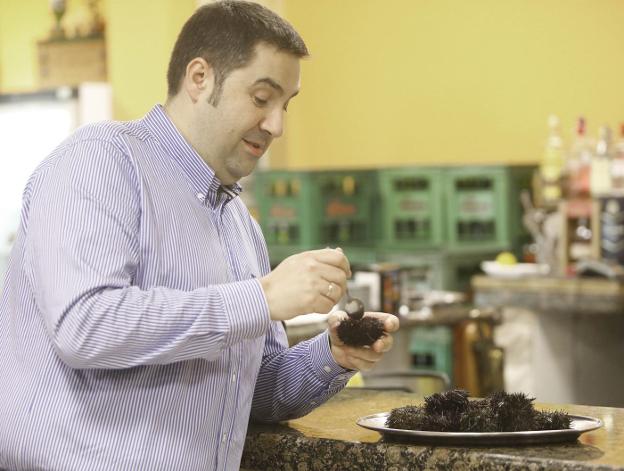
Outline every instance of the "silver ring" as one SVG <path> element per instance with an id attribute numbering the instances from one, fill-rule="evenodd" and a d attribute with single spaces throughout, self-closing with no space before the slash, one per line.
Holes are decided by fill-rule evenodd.
<path id="1" fill-rule="evenodd" d="M 329 286 L 328 287 L 326 296 L 329 297 L 330 297 L 331 294 L 334 287 L 333 283 L 330 282 Z"/>

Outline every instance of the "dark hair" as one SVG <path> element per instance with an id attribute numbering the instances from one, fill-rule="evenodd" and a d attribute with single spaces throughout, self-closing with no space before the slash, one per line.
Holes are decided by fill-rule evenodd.
<path id="1" fill-rule="evenodd" d="M 245 66 L 252 60 L 255 46 L 261 42 L 274 46 L 279 50 L 287 52 L 299 57 L 304 57 L 309 54 L 303 39 L 289 23 L 267 8 L 256 3 L 239 0 L 225 0 L 202 6 L 197 9 L 184 25 L 177 39 L 170 59 L 167 76 L 169 98 L 178 93 L 188 63 L 196 57 L 204 58 L 213 67 L 215 74 L 215 88 L 209 100 L 214 106 L 218 103 L 225 78 L 234 70 Z"/>

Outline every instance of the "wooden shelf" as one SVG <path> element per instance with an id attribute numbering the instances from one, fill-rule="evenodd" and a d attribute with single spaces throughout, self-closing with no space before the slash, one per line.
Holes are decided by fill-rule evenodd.
<path id="1" fill-rule="evenodd" d="M 70 40 L 40 41 L 38 45 L 39 74 L 40 86 L 44 88 L 50 88 L 62 86 L 75 86 L 83 82 L 94 81 L 107 81 L 106 52 L 105 41 L 103 37 L 97 38 L 85 38 Z"/>

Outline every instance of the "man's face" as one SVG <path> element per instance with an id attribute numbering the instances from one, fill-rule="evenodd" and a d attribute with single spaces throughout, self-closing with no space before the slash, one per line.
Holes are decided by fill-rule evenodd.
<path id="1" fill-rule="evenodd" d="M 223 184 L 231 184 L 252 172 L 261 156 L 265 153 L 274 138 L 280 137 L 283 132 L 284 117 L 289 101 L 299 90 L 300 71 L 299 60 L 295 55 L 277 51 L 274 47 L 261 43 L 255 47 L 255 55 L 247 66 L 232 71 L 225 79 L 220 98 L 215 106 L 209 103 L 212 88 L 206 90 L 200 95 L 195 116 L 193 141 L 199 153 L 213 169 Z"/>

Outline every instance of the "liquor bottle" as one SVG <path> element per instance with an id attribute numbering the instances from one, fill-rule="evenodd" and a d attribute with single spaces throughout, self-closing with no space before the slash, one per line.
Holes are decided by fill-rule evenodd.
<path id="1" fill-rule="evenodd" d="M 546 207 L 554 207 L 562 197 L 562 177 L 564 165 L 563 142 L 560 131 L 560 121 L 557 116 L 551 115 L 548 119 L 549 134 L 547 140 L 543 156 L 539 168 L 541 195 L 542 204 Z"/>
<path id="2" fill-rule="evenodd" d="M 612 183 L 612 190 L 614 194 L 624 195 L 624 123 L 621 123 L 620 128 L 620 136 L 614 146 L 613 158 L 611 167 Z"/>
<path id="3" fill-rule="evenodd" d="M 560 261 L 562 265 L 562 273 L 574 273 L 578 261 L 592 257 L 594 250 L 594 234 L 592 228 L 593 205 L 591 197 L 591 187 L 590 183 L 591 173 L 592 157 L 595 147 L 591 139 L 587 136 L 585 119 L 581 117 L 578 121 L 575 138 L 569 152 L 566 167 L 567 177 L 566 198 L 562 215 L 564 219 L 565 235 L 562 239 Z"/>
<path id="4" fill-rule="evenodd" d="M 571 147 L 566 164 L 567 182 L 567 198 L 590 198 L 590 185 L 591 163 L 592 155 L 594 147 L 592 141 L 586 134 L 586 123 L 584 117 L 579 117 L 575 139 Z"/>
<path id="5" fill-rule="evenodd" d="M 601 126 L 599 130 L 599 138 L 596 145 L 596 150 L 591 162 L 590 184 L 592 197 L 597 197 L 604 196 L 610 193 L 612 185 L 611 169 L 613 160 L 611 130 L 608 126 Z"/>

